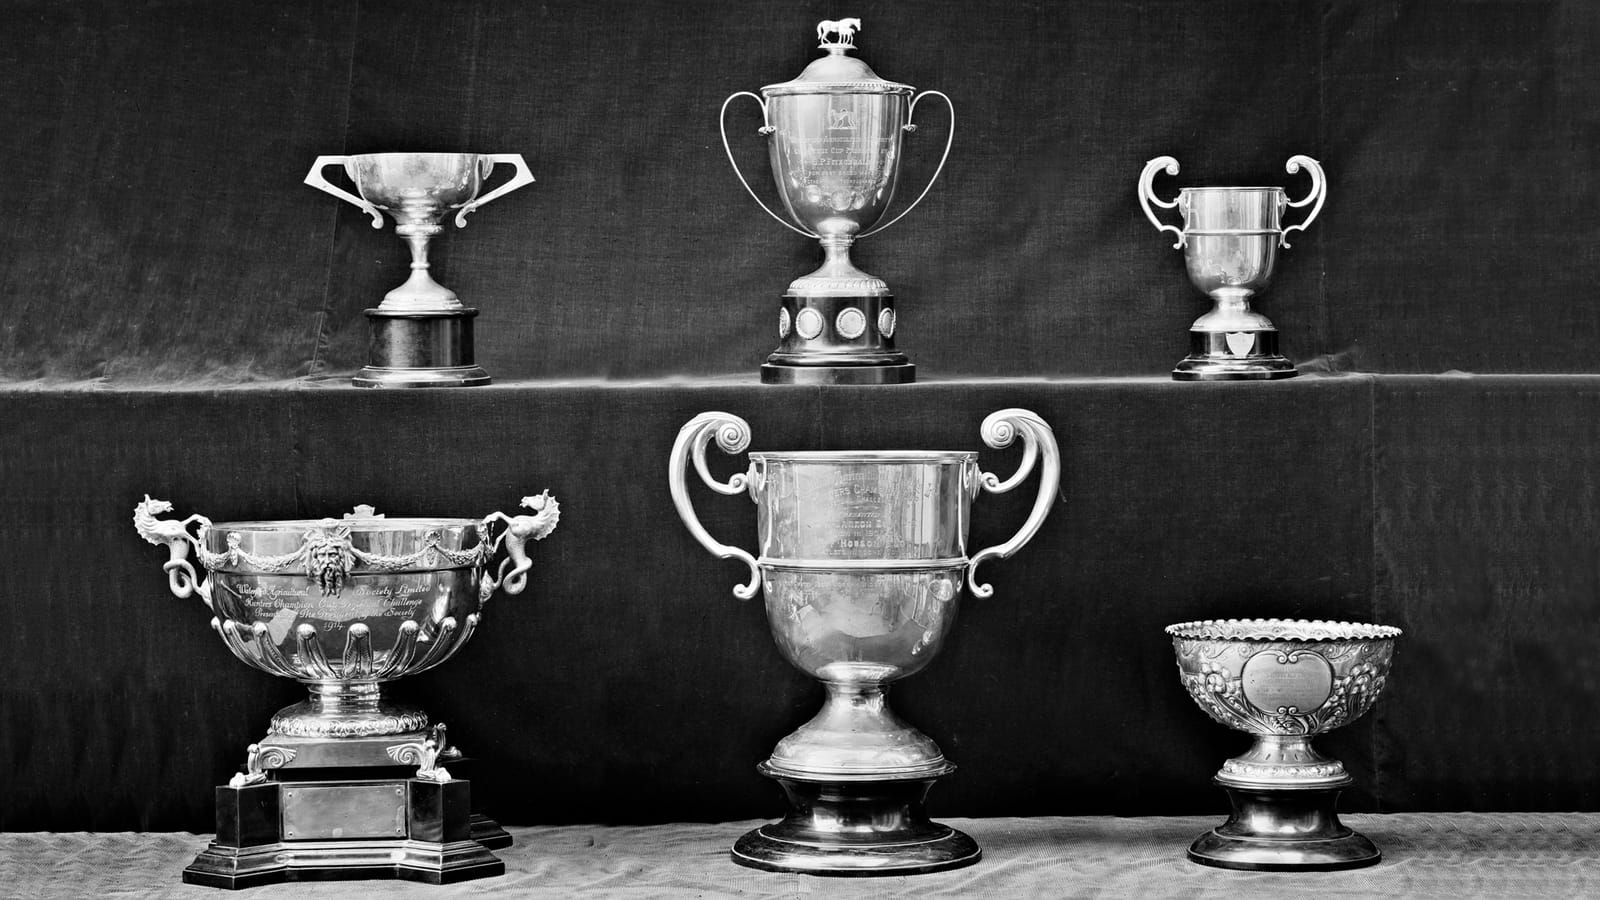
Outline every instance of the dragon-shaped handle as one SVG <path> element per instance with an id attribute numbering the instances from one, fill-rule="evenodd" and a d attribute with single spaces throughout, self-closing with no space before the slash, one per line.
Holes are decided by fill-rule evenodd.
<path id="1" fill-rule="evenodd" d="M 458 228 L 465 227 L 467 215 L 482 206 L 504 195 L 534 182 L 535 178 L 521 154 L 485 154 L 481 160 L 483 178 L 487 178 L 497 164 L 509 164 L 515 168 L 515 174 L 509 181 L 487 194 L 462 205 L 455 218 L 455 223 Z"/>
<path id="2" fill-rule="evenodd" d="M 153 545 L 166 545 L 169 550 L 169 558 L 162 568 L 168 573 L 170 591 L 181 600 L 198 594 L 208 607 L 213 606 L 209 579 L 202 582 L 189 558 L 191 549 L 200 549 L 205 532 L 211 527 L 211 522 L 207 517 L 197 514 L 182 520 L 155 518 L 158 514 L 173 511 L 173 504 L 165 500 L 153 499 L 147 493 L 134 509 L 134 522 L 140 536 Z M 198 523 L 198 537 L 189 533 L 189 525 Z"/>
<path id="3" fill-rule="evenodd" d="M 707 486 L 724 495 L 735 496 L 748 490 L 754 477 L 753 470 L 733 475 L 726 483 L 717 480 L 710 474 L 705 457 L 707 446 L 714 437 L 722 452 L 736 454 L 748 449 L 752 434 L 746 421 L 732 414 L 712 411 L 700 414 L 691 420 L 680 430 L 671 452 L 668 475 L 671 494 L 678 513 L 691 534 L 714 555 L 721 559 L 736 558 L 750 567 L 750 581 L 735 587 L 732 592 L 738 599 L 751 599 L 761 584 L 761 575 L 754 556 L 741 548 L 720 543 L 710 536 L 697 517 L 687 491 L 687 470 L 691 457 L 695 469 Z"/>
<path id="4" fill-rule="evenodd" d="M 496 589 L 503 588 L 508 595 L 518 595 L 526 588 L 527 576 L 533 565 L 526 548 L 529 542 L 542 540 L 556 528 L 560 517 L 560 503 L 546 490 L 540 494 L 522 498 L 520 505 L 534 512 L 513 517 L 501 512 L 490 513 L 479 525 L 485 544 L 483 558 L 486 565 L 503 547 L 508 555 L 501 562 L 495 575 L 484 574 L 480 587 L 480 602 L 486 601 Z M 494 522 L 504 523 L 505 528 L 490 541 L 487 536 Z"/>
<path id="5" fill-rule="evenodd" d="M 980 473 L 979 486 L 990 493 L 1005 493 L 1015 488 L 1030 474 L 1038 460 L 1042 457 L 1038 492 L 1031 513 L 1018 532 L 1005 543 L 984 549 L 971 556 L 968 568 L 968 585 L 974 597 L 985 598 L 993 595 L 992 584 L 978 584 L 975 577 L 978 566 L 989 558 L 1008 558 L 1032 539 L 1043 523 L 1058 492 L 1060 475 L 1059 449 L 1048 424 L 1033 412 L 1015 407 L 991 413 L 981 425 L 981 436 L 988 446 L 999 449 L 1009 446 L 1020 433 L 1024 442 L 1024 458 L 1010 479 L 1002 481 L 992 473 Z"/>
<path id="6" fill-rule="evenodd" d="M 1185 245 L 1186 237 L 1182 229 L 1162 223 L 1151 208 L 1151 204 L 1164 209 L 1171 209 L 1177 207 L 1180 200 L 1165 201 L 1155 196 L 1153 190 L 1153 180 L 1157 173 L 1163 171 L 1168 175 L 1176 175 L 1180 170 L 1179 164 L 1175 158 L 1168 156 L 1160 156 L 1147 162 L 1139 178 L 1138 185 L 1138 197 L 1142 208 L 1150 222 L 1160 231 L 1169 231 L 1177 236 L 1177 242 L 1173 245 L 1174 249 L 1180 249 Z"/>
<path id="7" fill-rule="evenodd" d="M 1293 208 L 1302 208 L 1314 202 L 1314 206 L 1304 220 L 1299 223 L 1282 229 L 1280 236 L 1280 246 L 1284 248 L 1291 247 L 1286 238 L 1290 231 L 1303 230 L 1316 219 L 1326 198 L 1326 182 L 1325 175 L 1318 161 L 1304 155 L 1295 155 L 1286 162 L 1286 172 L 1295 175 L 1303 166 L 1312 179 L 1312 187 L 1307 196 L 1298 201 L 1287 201 L 1286 206 Z"/>

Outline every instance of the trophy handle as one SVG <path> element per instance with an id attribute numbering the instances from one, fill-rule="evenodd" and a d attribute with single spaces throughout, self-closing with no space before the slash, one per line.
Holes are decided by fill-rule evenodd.
<path id="1" fill-rule="evenodd" d="M 1179 238 L 1172 248 L 1181 249 L 1186 241 L 1186 236 L 1180 228 L 1162 223 L 1151 208 L 1151 204 L 1164 209 L 1172 209 L 1178 205 L 1179 200 L 1164 201 L 1154 195 L 1152 186 L 1153 180 L 1157 172 L 1164 169 L 1167 175 L 1176 175 L 1179 171 L 1179 164 L 1175 158 L 1168 156 L 1160 156 L 1147 162 L 1139 178 L 1138 187 L 1138 197 L 1144 212 L 1151 223 L 1160 231 L 1170 231 Z"/>
<path id="2" fill-rule="evenodd" d="M 1326 196 L 1326 182 L 1325 175 L 1318 161 L 1304 155 L 1295 155 L 1286 162 L 1286 171 L 1290 174 L 1296 174 L 1303 165 L 1312 179 L 1312 188 L 1306 197 L 1299 201 L 1287 201 L 1286 206 L 1293 208 L 1300 208 L 1314 202 L 1314 206 L 1304 220 L 1298 224 L 1284 228 L 1280 235 L 1280 246 L 1284 248 L 1291 247 L 1286 238 L 1290 231 L 1303 230 L 1317 218 Z"/>
<path id="3" fill-rule="evenodd" d="M 157 519 L 156 514 L 172 511 L 173 506 L 170 502 L 151 498 L 147 493 L 142 501 L 136 505 L 134 513 L 135 527 L 141 537 L 153 545 L 167 545 L 170 557 L 163 567 L 169 577 L 169 588 L 176 597 L 185 599 L 198 594 L 208 607 L 213 607 L 209 581 L 201 581 L 188 557 L 191 548 L 200 549 L 199 540 L 188 531 L 190 524 L 198 523 L 201 535 L 212 526 L 210 520 L 202 515 L 193 515 L 181 521 L 173 519 Z"/>
<path id="4" fill-rule="evenodd" d="M 930 90 L 917 94 L 911 102 L 908 112 L 908 123 L 902 127 L 908 133 L 914 133 L 918 127 L 909 120 L 913 117 L 917 103 L 926 96 L 937 96 L 945 102 L 950 112 L 950 126 L 944 151 L 934 174 L 919 196 L 904 210 L 888 222 L 873 228 L 857 236 L 858 240 L 878 233 L 892 226 L 918 206 L 926 196 L 940 176 L 947 160 L 953 143 L 955 116 L 953 105 L 948 97 L 941 92 Z"/>
<path id="5" fill-rule="evenodd" d="M 317 157 L 310 171 L 304 179 L 304 183 L 353 204 L 372 217 L 372 225 L 374 229 L 381 229 L 383 224 L 382 215 L 370 202 L 330 183 L 322 175 L 322 171 L 326 166 L 335 164 L 347 165 L 351 157 L 339 155 L 326 155 Z"/>
<path id="6" fill-rule="evenodd" d="M 726 110 L 733 100 L 741 96 L 748 96 L 755 100 L 762 110 L 764 123 L 758 133 L 770 136 L 775 129 L 771 126 L 766 103 L 756 94 L 746 91 L 739 91 L 729 96 L 725 101 L 719 116 L 719 127 L 727 157 L 739 180 L 749 194 L 762 209 L 777 222 L 790 230 L 809 238 L 818 239 L 819 235 L 796 226 L 778 215 L 754 192 L 743 175 L 731 151 L 725 125 Z"/>
<path id="7" fill-rule="evenodd" d="M 487 194 L 468 202 L 461 207 L 455 219 L 455 223 L 458 228 L 464 227 L 467 214 L 497 198 L 534 182 L 535 179 L 521 154 L 488 154 L 484 157 L 491 162 L 490 169 L 499 164 L 509 164 L 515 167 L 516 173 L 509 181 Z"/>
<path id="8" fill-rule="evenodd" d="M 749 567 L 751 580 L 735 587 L 732 592 L 738 599 L 751 599 L 759 588 L 761 577 L 755 558 L 744 549 L 720 543 L 710 536 L 698 519 L 687 492 L 686 471 L 691 456 L 695 468 L 706 485 L 721 494 L 732 496 L 746 491 L 753 480 L 750 472 L 735 474 L 725 483 L 717 481 L 708 471 L 705 455 L 708 443 L 714 436 L 722 452 L 733 454 L 741 453 L 749 446 L 751 435 L 747 421 L 732 414 L 712 411 L 700 414 L 683 426 L 675 441 L 669 461 L 669 486 L 676 509 L 691 534 L 714 555 L 721 559 L 736 558 Z"/>
<path id="9" fill-rule="evenodd" d="M 545 490 L 541 494 L 523 497 L 519 505 L 533 511 L 534 515 L 520 515 L 513 517 L 497 511 L 486 516 L 479 525 L 484 565 L 504 547 L 507 552 L 494 577 L 485 572 L 480 585 L 480 603 L 485 601 L 498 589 L 503 587 L 507 595 L 516 596 L 525 589 L 528 573 L 533 566 L 525 547 L 529 542 L 543 540 L 556 528 L 560 518 L 560 503 Z M 494 522 L 501 522 L 506 527 L 491 541 L 486 537 Z"/>
<path id="10" fill-rule="evenodd" d="M 995 494 L 1011 491 L 1030 474 L 1039 456 L 1043 458 L 1037 496 L 1030 515 L 1017 533 L 1008 542 L 981 550 L 970 558 L 968 569 L 968 585 L 974 597 L 987 598 L 993 595 L 993 585 L 976 583 L 976 572 L 979 565 L 990 558 L 1007 558 L 1031 540 L 1041 526 L 1058 491 L 1060 472 L 1059 450 L 1049 425 L 1033 412 L 1015 407 L 991 413 L 981 425 L 981 436 L 988 446 L 999 449 L 1009 446 L 1020 432 L 1024 441 L 1024 458 L 1011 478 L 1003 482 L 993 473 L 980 473 L 979 480 L 982 489 Z"/>

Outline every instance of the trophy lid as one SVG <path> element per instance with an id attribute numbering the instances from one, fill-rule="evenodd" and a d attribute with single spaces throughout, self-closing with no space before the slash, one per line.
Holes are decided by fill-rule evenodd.
<path id="1" fill-rule="evenodd" d="M 861 28 L 861 20 L 854 18 L 838 20 L 826 20 L 817 25 L 819 48 L 828 51 L 826 55 L 811 62 L 799 76 L 790 81 L 766 86 L 761 89 L 763 95 L 769 97 L 783 95 L 827 93 L 868 93 L 909 94 L 915 92 L 912 86 L 887 81 L 876 74 L 864 61 L 847 55 L 854 48 L 854 33 Z"/>

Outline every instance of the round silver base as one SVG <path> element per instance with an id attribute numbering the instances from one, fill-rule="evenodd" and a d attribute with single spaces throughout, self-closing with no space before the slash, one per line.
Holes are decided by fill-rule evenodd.
<path id="1" fill-rule="evenodd" d="M 1294 364 L 1278 352 L 1276 330 L 1226 333 L 1191 331 L 1191 353 L 1174 368 L 1171 378 L 1178 381 L 1272 380 L 1294 377 L 1299 374 Z"/>
<path id="2" fill-rule="evenodd" d="M 366 366 L 351 380 L 354 386 L 372 388 L 409 388 L 477 386 L 491 384 L 491 378 L 483 368 L 475 366 L 420 368 L 397 368 Z"/>
<path id="3" fill-rule="evenodd" d="M 906 384 L 915 382 L 915 365 L 910 363 L 893 365 L 849 366 L 791 366 L 766 363 L 761 366 L 761 381 L 768 384 Z"/>
<path id="4" fill-rule="evenodd" d="M 1327 871 L 1360 868 L 1381 862 L 1381 852 L 1368 838 L 1340 824 L 1335 809 L 1339 789 L 1299 790 L 1251 790 L 1227 788 L 1234 812 L 1224 824 L 1199 836 L 1186 853 L 1192 862 L 1219 868 L 1259 871 Z"/>
<path id="5" fill-rule="evenodd" d="M 730 851 L 734 863 L 762 870 L 845 877 L 907 875 L 950 870 L 977 863 L 983 851 L 969 835 L 928 819 L 922 806 L 934 777 L 883 781 L 816 781 L 775 775 L 763 765 L 762 771 L 780 782 L 790 802 L 790 812 L 784 820 L 759 827 L 741 837 Z"/>

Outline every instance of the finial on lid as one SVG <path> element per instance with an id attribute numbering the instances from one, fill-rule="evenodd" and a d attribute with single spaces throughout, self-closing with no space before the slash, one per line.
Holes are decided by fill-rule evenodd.
<path id="1" fill-rule="evenodd" d="M 854 48 L 854 33 L 862 28 L 860 18 L 847 18 L 839 20 L 824 20 L 817 25 L 817 37 L 819 41 L 819 48 L 828 50 L 837 55 Z M 836 38 L 831 41 L 826 39 L 828 34 L 833 34 Z"/>

